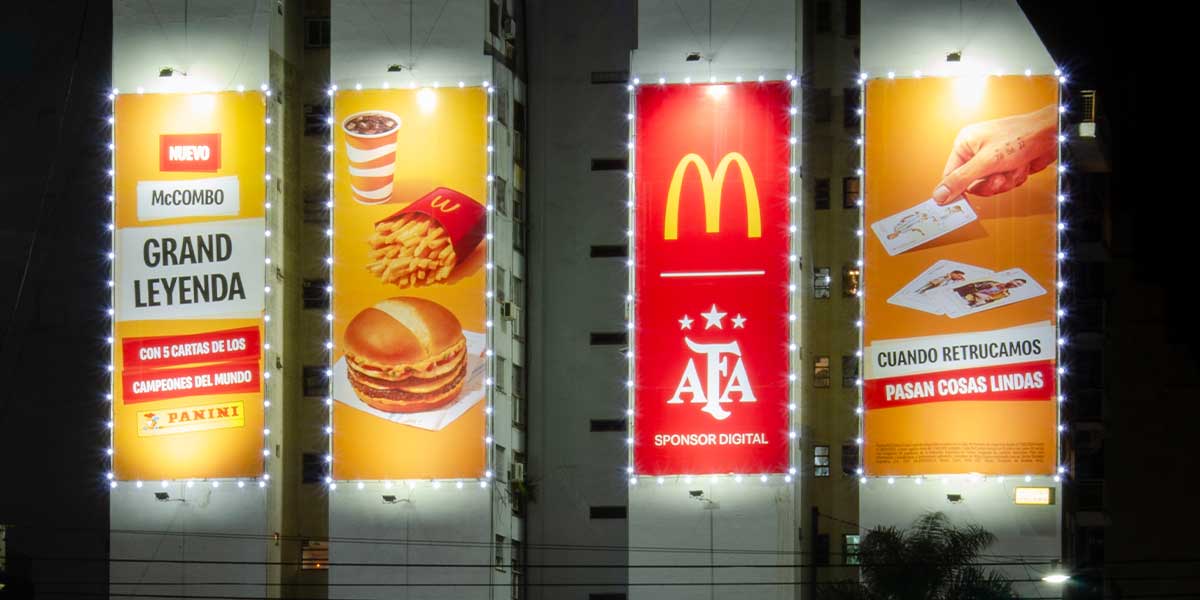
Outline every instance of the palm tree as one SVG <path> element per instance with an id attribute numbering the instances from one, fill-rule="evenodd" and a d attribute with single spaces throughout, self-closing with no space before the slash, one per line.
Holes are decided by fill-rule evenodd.
<path id="1" fill-rule="evenodd" d="M 1010 600 L 1018 597 L 1009 582 L 996 572 L 981 568 L 976 563 L 982 551 L 996 541 L 996 536 L 977 525 L 954 526 L 942 512 L 932 512 L 919 517 L 907 531 L 892 527 L 875 528 L 865 535 L 859 547 L 861 579 L 827 584 L 821 587 L 819 596 L 824 600 Z"/>

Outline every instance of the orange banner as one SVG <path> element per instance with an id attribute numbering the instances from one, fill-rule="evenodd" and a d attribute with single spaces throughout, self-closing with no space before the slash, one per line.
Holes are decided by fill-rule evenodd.
<path id="1" fill-rule="evenodd" d="M 117 97 L 115 111 L 115 214 L 113 386 L 114 443 L 113 472 L 118 480 L 146 480 L 259 476 L 263 471 L 262 325 L 264 301 L 265 102 L 262 93 L 126 94 Z"/>
<path id="2" fill-rule="evenodd" d="M 486 197 L 487 95 L 480 87 L 452 89 L 341 91 L 335 97 L 334 146 L 333 448 L 332 476 L 337 480 L 365 480 L 481 477 L 485 472 L 486 284 Z"/>
<path id="3" fill-rule="evenodd" d="M 1057 460 L 1056 350 L 1058 85 L 1054 77 L 872 79 L 866 86 L 864 355 L 865 469 L 872 476 L 978 473 L 992 475 L 1051 474 Z"/>

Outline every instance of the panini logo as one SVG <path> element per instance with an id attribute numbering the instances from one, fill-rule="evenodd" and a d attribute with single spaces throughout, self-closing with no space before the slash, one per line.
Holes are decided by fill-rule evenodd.
<path id="1" fill-rule="evenodd" d="M 242 401 L 148 411 L 137 412 L 138 433 L 139 437 L 167 435 L 244 426 L 244 408 Z"/>
<path id="2" fill-rule="evenodd" d="M 221 165 L 221 133 L 206 133 L 204 134 L 160 134 L 160 171 L 167 172 L 217 172 Z"/>

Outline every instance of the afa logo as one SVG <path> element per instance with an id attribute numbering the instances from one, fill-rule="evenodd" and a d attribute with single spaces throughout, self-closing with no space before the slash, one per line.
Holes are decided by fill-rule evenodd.
<path id="1" fill-rule="evenodd" d="M 689 357 L 674 393 L 666 404 L 703 404 L 702 410 L 720 422 L 733 414 L 722 405 L 734 403 L 754 403 L 757 399 L 743 360 L 741 350 L 736 340 L 713 343 L 697 343 L 685 335 L 683 341 L 687 348 L 699 357 L 704 367 L 705 377 L 701 378 L 696 356 Z M 724 330 L 724 318 L 728 313 L 720 312 L 714 303 L 707 313 L 699 313 L 705 320 L 704 331 L 713 328 Z M 744 329 L 747 319 L 739 313 L 730 319 L 733 329 Z M 681 330 L 690 330 L 695 321 L 685 314 L 679 321 Z"/>

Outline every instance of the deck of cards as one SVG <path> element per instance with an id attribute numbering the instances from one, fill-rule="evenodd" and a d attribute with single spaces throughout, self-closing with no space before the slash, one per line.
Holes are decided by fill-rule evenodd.
<path id="1" fill-rule="evenodd" d="M 964 198 L 941 207 L 931 199 L 871 224 L 871 228 L 890 256 L 894 256 L 935 239 L 976 220 L 977 216 L 968 202 Z"/>
<path id="2" fill-rule="evenodd" d="M 1045 294 L 1046 290 L 1035 280 L 1021 269 L 1015 268 L 997 272 L 975 266 L 948 260 L 939 260 L 920 274 L 888 299 L 889 303 L 930 313 L 956 318 L 1015 303 Z"/>

